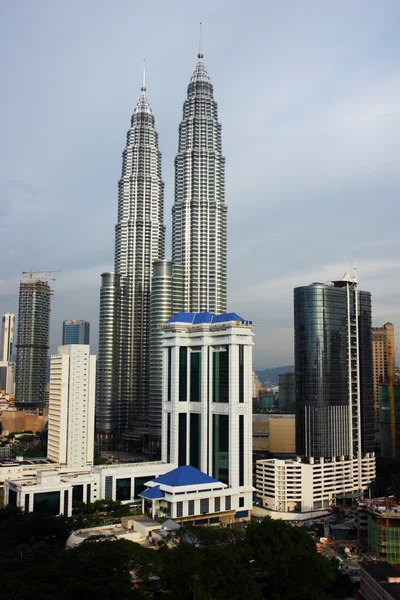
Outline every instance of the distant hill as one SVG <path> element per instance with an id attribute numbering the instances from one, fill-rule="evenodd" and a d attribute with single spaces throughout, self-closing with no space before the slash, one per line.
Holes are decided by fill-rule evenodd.
<path id="1" fill-rule="evenodd" d="M 285 366 L 268 369 L 268 368 L 261 370 L 255 370 L 256 374 L 262 384 L 266 383 L 268 380 L 272 383 L 278 384 L 278 375 L 288 372 L 294 372 L 294 365 L 289 365 Z"/>

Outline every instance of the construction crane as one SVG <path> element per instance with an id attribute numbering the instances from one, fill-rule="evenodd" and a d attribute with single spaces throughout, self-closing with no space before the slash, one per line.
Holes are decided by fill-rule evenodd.
<path id="1" fill-rule="evenodd" d="M 391 430 L 391 442 L 392 458 L 396 459 L 396 421 L 395 398 L 394 381 L 395 359 L 395 354 L 397 349 L 392 348 L 392 344 L 390 339 L 388 339 L 387 353 L 388 369 L 388 376 L 389 398 Z"/>
<path id="2" fill-rule="evenodd" d="M 55 278 L 50 278 L 49 275 L 53 273 L 58 273 L 62 271 L 60 270 L 41 270 L 35 271 L 31 269 L 30 271 L 23 271 L 22 274 L 22 278 L 26 278 L 27 274 L 32 281 L 32 276 L 33 274 L 39 276 L 36 278 L 45 280 L 47 285 L 49 280 L 54 281 L 55 281 Z"/>

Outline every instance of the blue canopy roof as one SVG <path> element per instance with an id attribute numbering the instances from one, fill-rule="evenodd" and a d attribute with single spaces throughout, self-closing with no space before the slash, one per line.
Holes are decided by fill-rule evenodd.
<path id="1" fill-rule="evenodd" d="M 159 484 L 157 485 L 163 484 L 167 486 L 175 487 L 204 484 L 215 483 L 219 483 L 217 480 L 195 468 L 189 465 L 185 466 L 182 466 L 172 470 L 156 478 L 153 482 Z"/>
<path id="2" fill-rule="evenodd" d="M 139 493 L 139 496 L 145 499 L 151 500 L 164 498 L 164 492 L 161 491 L 159 485 L 147 489 L 141 493 Z"/>
<path id="3" fill-rule="evenodd" d="M 197 313 L 191 312 L 180 312 L 170 318 L 166 323 L 169 324 L 176 323 L 203 324 L 212 324 L 230 322 L 235 321 L 239 321 L 242 323 L 247 323 L 244 319 L 237 314 L 232 312 L 219 315 L 214 315 L 209 312 L 205 311 Z M 253 324 L 251 322 L 247 322 L 250 324 Z"/>

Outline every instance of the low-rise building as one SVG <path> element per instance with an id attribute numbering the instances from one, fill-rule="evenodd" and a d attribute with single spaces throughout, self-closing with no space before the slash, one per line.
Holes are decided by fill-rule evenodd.
<path id="1" fill-rule="evenodd" d="M 27 431 L 32 431 L 33 433 L 42 432 L 45 428 L 48 421 L 48 408 L 27 410 L 23 409 L 19 410 L 15 408 L 2 411 L 2 435 L 6 436 L 12 433 Z"/>
<path id="2" fill-rule="evenodd" d="M 181 466 L 151 481 L 146 484 L 147 489 L 140 494 L 143 501 L 143 508 L 141 512 L 145 512 L 146 506 L 151 509 L 152 517 L 165 515 L 179 522 L 185 522 L 189 524 L 200 524 L 209 525 L 223 523 L 231 523 L 236 520 L 250 517 L 248 511 L 240 508 L 240 497 L 239 501 L 239 510 L 235 509 L 232 502 L 233 491 L 225 484 L 191 466 Z M 243 498 L 241 507 L 245 507 L 245 499 Z"/>
<path id="3" fill-rule="evenodd" d="M 284 514 L 293 519 L 293 513 L 306 513 L 323 510 L 342 501 L 358 497 L 360 493 L 357 475 L 360 469 L 362 489 L 367 489 L 371 482 L 375 477 L 375 457 L 372 452 L 359 460 L 340 457 L 334 460 L 320 458 L 319 460 L 310 459 L 306 461 L 299 457 L 295 460 L 268 459 L 256 461 L 256 484 L 257 496 L 261 500 L 262 506 L 270 511 L 272 516 L 285 519 Z"/>
<path id="4" fill-rule="evenodd" d="M 267 451 L 274 454 L 295 455 L 295 415 L 283 414 L 253 414 L 253 452 L 263 452 Z"/>
<path id="5" fill-rule="evenodd" d="M 5 484 L 5 504 L 18 506 L 26 512 L 43 512 L 49 514 L 71 516 L 73 501 L 93 502 L 100 499 L 109 500 L 119 500 L 123 503 L 132 503 L 140 500 L 139 494 L 145 489 L 145 483 L 170 470 L 172 465 L 157 461 L 153 462 L 107 465 L 101 465 L 79 470 L 63 469 L 56 465 L 46 465 L 46 470 L 32 469 L 31 473 L 22 472 L 20 478 L 6 479 Z"/>

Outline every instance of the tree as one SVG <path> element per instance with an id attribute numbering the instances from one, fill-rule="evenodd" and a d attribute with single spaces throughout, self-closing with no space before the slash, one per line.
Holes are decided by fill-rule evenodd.
<path id="1" fill-rule="evenodd" d="M 337 566 L 337 561 L 332 561 L 316 552 L 315 543 L 305 530 L 293 526 L 280 520 L 273 520 L 269 517 L 260 522 L 252 522 L 246 529 L 246 541 L 252 550 L 256 566 L 266 576 L 268 588 L 266 597 L 272 600 L 315 600 L 325 598 L 328 588 L 336 578 Z"/>

